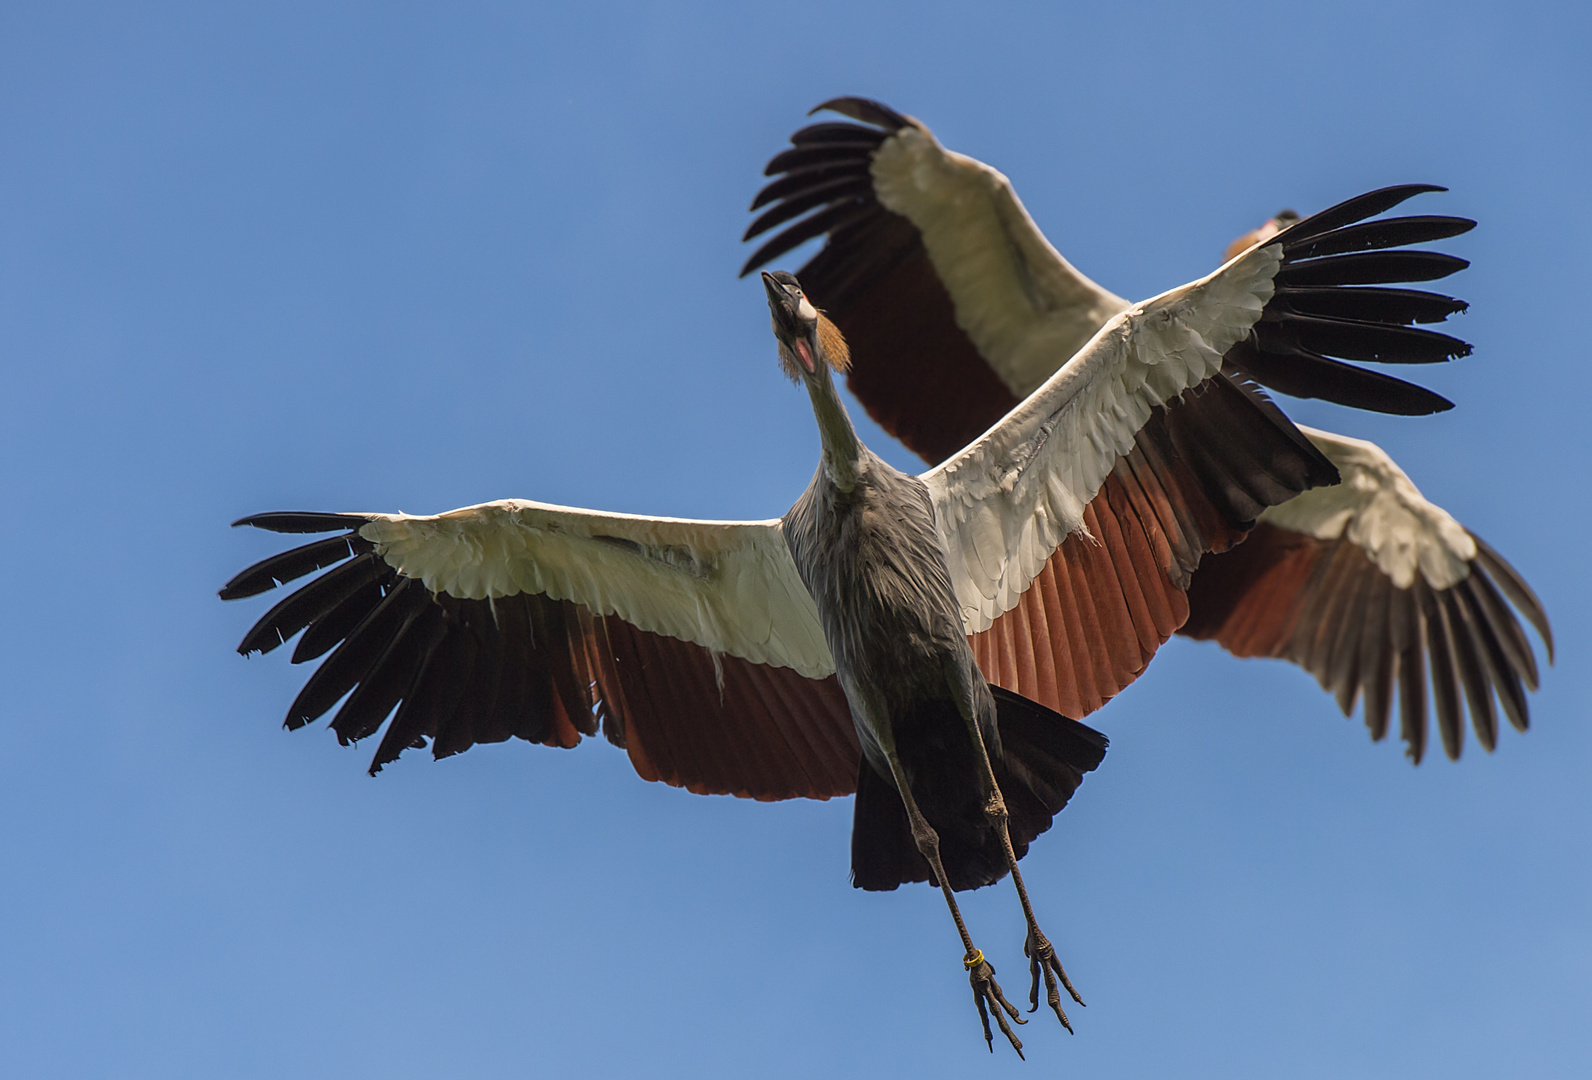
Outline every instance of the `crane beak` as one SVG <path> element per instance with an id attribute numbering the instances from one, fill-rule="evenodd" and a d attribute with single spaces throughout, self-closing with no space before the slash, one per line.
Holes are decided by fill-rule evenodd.
<path id="1" fill-rule="evenodd" d="M 801 316 L 802 298 L 766 271 L 761 275 L 767 296 L 776 334 L 791 354 L 797 358 L 808 374 L 816 374 L 816 320 L 809 326 Z"/>

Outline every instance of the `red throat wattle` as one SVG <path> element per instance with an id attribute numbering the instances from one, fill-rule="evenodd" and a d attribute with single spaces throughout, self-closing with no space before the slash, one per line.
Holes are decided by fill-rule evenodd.
<path id="1" fill-rule="evenodd" d="M 795 350 L 799 358 L 809 374 L 816 374 L 815 363 L 810 344 L 805 340 L 798 339 L 795 343 Z"/>

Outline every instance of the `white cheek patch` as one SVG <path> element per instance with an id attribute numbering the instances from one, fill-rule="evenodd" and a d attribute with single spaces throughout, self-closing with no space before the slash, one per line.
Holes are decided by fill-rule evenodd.
<path id="1" fill-rule="evenodd" d="M 812 306 L 808 299 L 803 295 L 798 306 L 797 311 L 800 318 L 805 321 L 816 321 L 817 317 L 816 309 Z"/>

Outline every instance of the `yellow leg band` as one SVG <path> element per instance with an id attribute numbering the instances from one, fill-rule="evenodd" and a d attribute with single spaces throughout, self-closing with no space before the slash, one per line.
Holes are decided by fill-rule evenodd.
<path id="1" fill-rule="evenodd" d="M 964 968 L 970 971 L 975 968 L 980 964 L 984 963 L 984 956 L 981 950 L 974 948 L 964 959 Z"/>

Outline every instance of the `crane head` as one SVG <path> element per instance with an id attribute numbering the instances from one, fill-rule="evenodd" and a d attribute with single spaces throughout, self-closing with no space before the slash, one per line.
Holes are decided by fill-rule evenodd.
<path id="1" fill-rule="evenodd" d="M 1269 219 L 1258 228 L 1234 240 L 1227 248 L 1224 254 L 1224 261 L 1229 261 L 1256 244 L 1270 239 L 1280 232 L 1301 220 L 1299 214 L 1291 209 L 1284 209 Z"/>
<path id="2" fill-rule="evenodd" d="M 850 367 L 849 350 L 839 329 L 810 302 L 794 275 L 784 271 L 764 272 L 761 277 L 767 293 L 774 333 L 778 342 L 781 366 L 794 381 L 803 378 L 817 378 L 823 365 L 842 373 Z"/>

